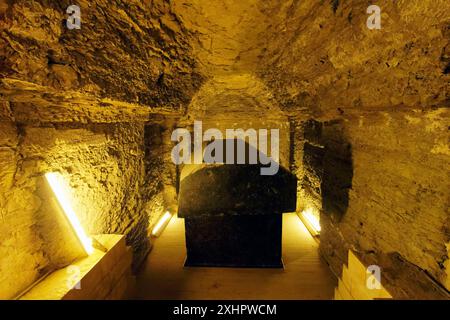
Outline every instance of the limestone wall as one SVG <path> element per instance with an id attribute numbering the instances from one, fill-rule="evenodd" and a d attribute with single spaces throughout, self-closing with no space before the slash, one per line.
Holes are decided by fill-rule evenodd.
<path id="1" fill-rule="evenodd" d="M 58 231 L 39 191 L 43 174 L 48 171 L 60 171 L 70 184 L 77 200 L 75 209 L 87 233 L 122 233 L 126 235 L 127 243 L 133 247 L 135 268 L 149 250 L 147 232 L 165 206 L 163 189 L 167 179 L 164 173 L 167 146 L 163 148 L 161 132 L 147 128 L 154 127 L 159 128 L 162 118 L 158 115 L 178 113 L 202 83 L 202 77 L 195 70 L 195 62 L 189 55 L 191 47 L 188 41 L 190 36 L 173 12 L 168 1 L 80 1 L 82 24 L 81 30 L 69 30 L 66 25 L 68 1 L 18 1 L 0 2 L 0 107 L 0 262 L 0 298 L 11 298 L 47 272 L 74 259 L 80 253 L 71 249 L 73 244 Z"/>
<path id="2" fill-rule="evenodd" d="M 121 2 L 104 0 L 94 1 L 77 1 L 81 11 L 82 24 L 80 29 L 69 30 L 66 26 L 67 8 L 74 3 L 67 1 L 40 1 L 17 0 L 0 3 L 0 53 L 2 57 L 0 71 L 2 77 L 17 79 L 65 91 L 70 90 L 82 91 L 94 95 L 147 105 L 165 105 L 177 110 L 195 93 L 195 89 L 200 85 L 202 77 L 194 71 L 195 62 L 190 55 L 189 37 L 179 19 L 174 15 L 170 2 L 162 0 L 128 1 Z M 172 90 L 179 92 L 174 95 Z"/>
<path id="3" fill-rule="evenodd" d="M 347 109 L 358 111 L 370 109 L 375 110 L 406 107 L 415 108 L 427 108 L 431 106 L 440 106 L 448 97 L 450 83 L 449 78 L 449 41 L 450 37 L 449 20 L 450 3 L 446 0 L 426 1 L 419 0 L 379 1 L 375 3 L 381 8 L 381 30 L 369 30 L 366 23 L 369 16 L 366 12 L 369 5 L 365 0 L 342 1 L 326 1 L 306 0 L 304 1 L 266 1 L 263 7 L 271 16 L 271 26 L 266 34 L 265 51 L 261 56 L 261 65 L 258 71 L 285 111 L 297 117 L 303 114 L 309 114 L 315 117 L 335 117 Z"/>
<path id="4" fill-rule="evenodd" d="M 433 286 L 433 278 L 443 286 L 448 286 L 448 251 L 450 214 L 448 210 L 448 173 L 449 159 L 447 119 L 449 115 L 445 108 L 429 111 L 399 112 L 370 112 L 344 117 L 337 121 L 328 121 L 320 124 L 320 129 L 314 139 L 305 134 L 303 191 L 307 196 L 300 201 L 307 205 L 318 204 L 321 211 L 321 251 L 336 274 L 341 274 L 343 265 L 347 263 L 347 249 L 358 251 L 366 259 L 385 268 L 389 288 L 397 298 L 425 298 L 446 297 L 444 289 Z M 314 146 L 310 146 L 311 140 L 316 141 Z"/>
<path id="5" fill-rule="evenodd" d="M 348 204 L 336 201 L 341 207 L 341 211 L 333 212 L 333 208 L 325 207 L 323 240 L 322 250 L 327 256 L 335 258 L 341 257 L 339 241 L 335 241 L 335 231 L 327 235 L 327 231 L 337 227 L 346 244 L 369 254 L 380 255 L 396 252 L 413 265 L 425 271 L 444 286 L 446 282 L 446 265 L 449 258 L 447 244 L 450 239 L 450 219 L 448 191 L 448 175 L 449 159 L 447 118 L 450 116 L 445 108 L 424 112 L 418 111 L 410 113 L 378 113 L 359 116 L 344 125 L 347 132 L 347 145 L 341 146 L 351 148 L 351 162 L 353 169 L 353 176 L 348 194 Z M 338 219 L 327 219 L 334 214 Z M 328 169 L 325 163 L 325 176 Z M 329 139 L 325 131 L 325 140 Z M 415 287 L 414 281 L 410 286 Z"/>
<path id="6" fill-rule="evenodd" d="M 46 228 L 46 221 L 51 224 L 53 217 L 39 211 L 49 199 L 40 198 L 39 187 L 39 180 L 45 172 L 58 171 L 67 179 L 73 191 L 75 209 L 85 229 L 89 234 L 110 233 L 126 234 L 128 243 L 134 247 L 136 261 L 148 251 L 147 233 L 148 217 L 151 213 L 144 210 L 141 189 L 145 179 L 144 162 L 144 125 L 139 123 L 123 124 L 62 125 L 58 124 L 42 126 L 21 126 L 9 121 L 2 121 L 0 133 L 1 176 L 0 207 L 0 256 L 1 298 L 11 298 L 47 271 L 67 261 L 56 259 L 49 253 L 70 250 L 69 244 L 61 241 L 61 234 L 68 230 L 61 230 L 48 234 Z M 152 201 L 154 197 L 147 197 L 147 201 Z M 149 187 L 156 190 L 158 186 Z"/>
<path id="7" fill-rule="evenodd" d="M 368 1 L 307 1 L 267 2 L 264 8 L 272 17 L 271 31 L 266 34 L 266 49 L 261 56 L 261 65 L 258 72 L 294 125 L 294 135 L 303 140 L 295 143 L 293 168 L 300 180 L 298 211 L 310 206 L 321 212 L 321 252 L 339 276 L 346 261 L 348 249 L 354 250 L 372 262 L 382 264 L 391 276 L 388 281 L 397 289 L 392 292 L 398 298 L 447 296 L 443 286 L 448 288 L 449 198 L 448 170 L 449 162 L 448 119 L 449 93 L 449 21 L 450 4 L 446 1 L 378 1 L 381 11 L 381 30 L 370 30 L 366 27 Z M 434 281 L 440 284 L 438 289 L 433 285 Z"/>

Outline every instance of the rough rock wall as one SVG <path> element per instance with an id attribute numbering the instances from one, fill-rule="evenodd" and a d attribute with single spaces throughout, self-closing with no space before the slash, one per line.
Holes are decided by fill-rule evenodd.
<path id="1" fill-rule="evenodd" d="M 266 2 L 265 9 L 271 15 L 273 23 L 266 34 L 266 50 L 261 59 L 260 75 L 267 83 L 286 112 L 291 112 L 294 117 L 300 113 L 326 117 L 338 116 L 343 109 L 374 109 L 441 106 L 447 98 L 450 87 L 449 72 L 450 3 L 446 0 L 426 1 L 419 0 L 377 1 L 382 11 L 381 30 L 369 30 L 366 25 L 368 1 L 361 0 L 339 1 L 294 0 L 278 2 Z"/>
<path id="2" fill-rule="evenodd" d="M 322 123 L 312 120 L 304 122 L 297 121 L 296 129 L 294 133 L 296 137 L 295 142 L 293 160 L 296 165 L 293 169 L 296 173 L 299 181 L 298 185 L 297 206 L 297 211 L 313 210 L 309 212 L 314 215 L 320 220 L 320 212 L 322 208 L 322 192 L 321 183 L 323 175 L 324 146 L 321 141 L 322 131 Z"/>
<path id="3" fill-rule="evenodd" d="M 364 254 L 382 255 L 396 252 L 409 263 L 424 271 L 444 286 L 448 283 L 448 244 L 450 240 L 450 219 L 448 190 L 449 184 L 447 169 L 449 165 L 448 130 L 449 111 L 442 109 L 431 111 L 425 111 L 386 113 L 387 112 L 356 115 L 344 123 L 324 126 L 322 138 L 326 149 L 323 166 L 322 194 L 324 214 L 322 215 L 324 228 L 321 249 L 332 263 L 333 268 L 338 268 L 345 260 L 345 248 L 353 248 Z M 401 297 L 414 297 L 414 290 L 408 292 L 410 286 L 414 287 L 414 283 L 403 284 L 404 292 L 396 292 Z M 336 131 L 344 132 L 338 141 Z"/>
<path id="4" fill-rule="evenodd" d="M 303 166 L 303 196 L 300 201 L 304 204 L 321 210 L 321 250 L 335 273 L 339 274 L 346 263 L 348 249 L 355 250 L 368 264 L 379 264 L 383 269 L 386 285 L 395 298 L 445 298 L 450 296 L 440 287 L 435 285 L 434 280 L 448 289 L 450 222 L 447 169 L 449 165 L 448 130 L 449 111 L 441 108 L 430 111 L 391 112 L 377 112 L 355 113 L 333 121 L 305 123 Z"/>
<path id="5" fill-rule="evenodd" d="M 75 201 L 73 205 L 86 231 L 91 234 L 110 233 L 119 233 L 127 235 L 128 244 L 133 246 L 136 261 L 147 252 L 148 246 L 146 235 L 149 216 L 142 209 L 141 192 L 144 176 L 144 128 L 142 123 L 120 124 L 65 125 L 57 124 L 37 127 L 17 125 L 9 121 L 2 121 L 0 148 L 1 156 L 1 178 L 0 207 L 1 213 L 0 254 L 1 298 L 11 298 L 47 271 L 69 261 L 67 255 L 65 261 L 57 261 L 52 252 L 70 251 L 70 247 L 60 241 L 62 235 L 69 230 L 59 230 L 49 236 L 45 221 L 49 223 L 56 217 L 45 216 L 41 211 L 50 200 L 42 197 L 39 182 L 45 172 L 56 171 L 61 173 L 70 184 Z"/>
<path id="6" fill-rule="evenodd" d="M 172 143 L 170 135 L 171 135 L 173 123 L 167 122 L 168 123 L 149 124 L 145 126 L 145 172 L 144 185 L 142 191 L 142 195 L 146 212 L 148 213 L 149 230 L 151 230 L 161 216 L 167 209 L 172 213 L 177 213 L 177 167 L 172 163 L 171 156 Z"/>
<path id="7" fill-rule="evenodd" d="M 428 297 L 441 294 L 443 289 L 433 289 L 432 278 L 448 288 L 449 256 L 448 251 L 450 214 L 448 210 L 449 188 L 447 170 L 449 162 L 448 119 L 450 77 L 449 73 L 450 5 L 449 1 L 377 1 L 382 10 L 382 30 L 369 30 L 366 26 L 368 1 L 304 1 L 268 2 L 264 9 L 273 15 L 272 31 L 267 34 L 266 50 L 258 73 L 275 95 L 283 111 L 290 115 L 292 123 L 297 123 L 294 134 L 305 140 L 296 144 L 302 151 L 295 151 L 295 168 L 302 183 L 299 192 L 300 201 L 298 210 L 310 205 L 323 210 L 322 221 L 321 249 L 334 271 L 339 272 L 346 259 L 347 249 L 352 248 L 372 257 L 370 261 L 382 264 L 392 274 L 399 273 L 399 279 L 389 279 L 393 286 L 403 288 L 395 292 L 397 297 Z M 305 121 L 311 118 L 324 123 L 316 137 Z M 416 270 L 415 276 L 428 278 L 422 282 L 398 280 L 409 273 L 403 270 Z M 397 255 L 392 259 L 382 258 L 386 256 Z"/>
<path id="8" fill-rule="evenodd" d="M 186 116 L 181 119 L 177 124 L 187 126 L 192 133 L 194 121 L 201 121 L 203 133 L 212 128 L 217 129 L 221 132 L 223 138 L 226 138 L 226 129 L 235 130 L 241 129 L 245 131 L 253 129 L 268 141 L 268 152 L 270 152 L 270 133 L 272 129 L 279 129 L 279 164 L 288 169 L 290 165 L 290 132 L 288 119 L 280 110 L 276 100 L 261 80 L 252 74 L 240 73 L 217 76 L 204 83 L 192 100 L 188 107 Z M 268 136 L 261 134 L 263 129 L 267 130 Z"/>
<path id="9" fill-rule="evenodd" d="M 263 8 L 271 1 L 263 0 L 248 0 L 244 1 L 234 0 L 179 0 L 173 2 L 173 10 L 185 27 L 195 34 L 195 38 L 192 39 L 193 55 L 199 63 L 199 67 L 203 73 L 209 76 L 221 76 L 225 74 L 243 74 L 250 73 L 258 67 L 259 57 L 265 50 L 265 37 L 267 30 L 270 26 L 271 18 L 270 13 L 264 12 Z"/>
<path id="10" fill-rule="evenodd" d="M 162 176 L 161 173 L 163 170 L 162 145 L 162 127 L 158 124 L 145 126 L 145 178 L 142 191 L 142 196 L 145 203 L 145 209 L 148 213 L 152 212 L 156 214 L 149 215 L 149 227 L 156 223 L 158 216 L 162 214 L 164 209 L 163 186 Z"/>
<path id="11" fill-rule="evenodd" d="M 126 233 L 128 243 L 134 247 L 134 262 L 136 267 L 148 251 L 147 231 L 165 205 L 163 189 L 168 173 L 161 161 L 167 158 L 167 147 L 162 147 L 160 133 L 144 128 L 144 121 L 157 129 L 164 120 L 160 114 L 181 113 L 204 79 L 197 71 L 189 42 L 192 36 L 174 12 L 170 1 L 163 0 L 145 1 L 80 1 L 82 25 L 80 30 L 69 30 L 66 26 L 66 8 L 73 3 L 69 1 L 17 1 L 0 1 L 0 65 L 1 139 L 0 143 L 1 165 L 1 220 L 0 253 L 1 297 L 13 297 L 48 270 L 65 263 L 75 256 L 76 252 L 69 254 L 70 245 L 57 237 L 42 230 L 51 221 L 43 219 L 44 203 L 39 194 L 39 180 L 46 171 L 53 170 L 62 172 L 72 186 L 79 206 L 75 207 L 88 233 Z"/>
<path id="12" fill-rule="evenodd" d="M 76 1 L 81 9 L 82 26 L 80 30 L 70 30 L 65 26 L 66 10 L 73 3 L 69 1 L 38 1 L 17 0 L 2 2 L 0 6 L 0 75 L 62 90 L 74 90 L 118 100 L 149 105 L 169 105 L 176 109 L 182 107 L 195 92 L 196 87 L 200 85 L 202 77 L 194 70 L 195 62 L 189 53 L 191 49 L 188 42 L 189 34 L 172 10 L 170 1 L 163 0 L 127 1 Z"/>

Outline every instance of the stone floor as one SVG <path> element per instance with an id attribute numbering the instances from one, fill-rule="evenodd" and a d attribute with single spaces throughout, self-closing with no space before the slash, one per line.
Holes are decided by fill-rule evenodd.
<path id="1" fill-rule="evenodd" d="M 137 299 L 332 299 L 337 280 L 329 270 L 328 265 L 319 257 L 318 245 L 295 214 L 285 214 L 283 221 L 283 260 L 285 265 L 284 269 L 209 268 L 184 268 L 185 250 L 184 225 L 183 219 L 173 218 L 161 237 L 155 241 L 154 247 L 137 279 Z"/>

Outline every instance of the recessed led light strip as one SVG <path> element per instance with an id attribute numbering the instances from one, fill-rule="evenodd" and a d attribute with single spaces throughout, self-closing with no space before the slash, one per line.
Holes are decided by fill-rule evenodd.
<path id="1" fill-rule="evenodd" d="M 313 236 L 317 236 L 320 234 L 321 230 L 320 222 L 314 214 L 312 209 L 310 208 L 305 210 L 300 213 L 302 221 Z"/>
<path id="2" fill-rule="evenodd" d="M 70 203 L 70 198 L 67 193 L 67 188 L 65 182 L 63 178 L 60 174 L 56 173 L 46 173 L 45 175 L 46 179 L 59 203 L 63 210 L 71 226 L 79 240 L 85 251 L 89 255 L 93 253 L 92 239 L 87 236 L 79 220 Z"/>
<path id="3" fill-rule="evenodd" d="M 159 236 L 172 217 L 172 214 L 168 211 L 166 211 L 162 217 L 160 219 L 155 226 L 152 231 L 152 235 L 155 236 Z"/>

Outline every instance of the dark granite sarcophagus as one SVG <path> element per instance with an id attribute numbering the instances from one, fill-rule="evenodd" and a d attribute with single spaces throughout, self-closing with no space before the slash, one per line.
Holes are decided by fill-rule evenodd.
<path id="1" fill-rule="evenodd" d="M 263 267 L 282 267 L 281 250 L 282 228 L 282 213 L 295 211 L 296 201 L 296 177 L 281 167 L 275 175 L 261 175 L 260 169 L 262 165 L 232 165 L 224 164 L 222 165 L 200 165 L 196 168 L 188 168 L 189 173 L 185 174 L 180 183 L 179 204 L 178 216 L 185 219 L 187 257 L 185 265 L 192 266 Z"/>

